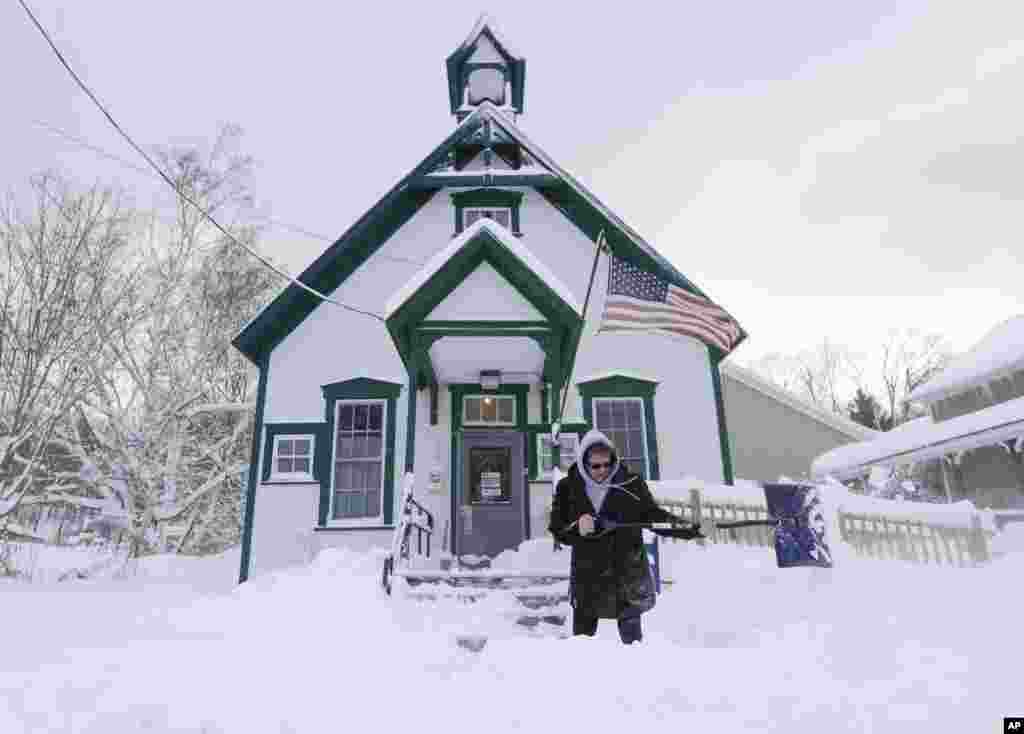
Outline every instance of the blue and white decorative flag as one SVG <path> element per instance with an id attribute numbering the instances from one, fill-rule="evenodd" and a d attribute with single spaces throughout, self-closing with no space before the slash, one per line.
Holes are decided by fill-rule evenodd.
<path id="1" fill-rule="evenodd" d="M 802 566 L 832 567 L 832 555 L 827 543 L 826 530 L 828 523 L 818 487 L 806 484 L 764 484 L 768 514 L 777 521 L 775 532 L 775 547 L 778 568 Z"/>

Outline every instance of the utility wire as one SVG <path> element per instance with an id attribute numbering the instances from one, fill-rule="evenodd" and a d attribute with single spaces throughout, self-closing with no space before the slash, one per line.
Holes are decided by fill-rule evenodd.
<path id="1" fill-rule="evenodd" d="M 99 156 L 113 161 L 147 176 L 153 176 L 153 171 L 131 162 L 43 120 L 32 118 L 31 123 L 79 146 L 95 153 Z M 275 227 L 295 232 L 310 238 L 332 243 L 337 239 L 320 234 L 295 224 L 272 217 L 262 217 L 268 222 Z M 376 258 L 384 259 L 423 266 L 425 261 L 377 253 Z"/>
<path id="2" fill-rule="evenodd" d="M 234 243 L 251 254 L 265 266 L 296 285 L 324 301 L 353 312 L 365 315 L 383 322 L 383 316 L 338 302 L 296 279 L 275 265 L 263 256 L 243 243 L 221 225 L 201 206 L 185 193 L 122 128 L 72 68 L 45 29 L 38 20 L 24 0 L 18 0 L 20 4 L 61 63 L 79 87 L 95 104 L 111 124 L 136 152 L 138 152 L 157 173 L 181 198 L 197 210 L 220 231 Z"/>

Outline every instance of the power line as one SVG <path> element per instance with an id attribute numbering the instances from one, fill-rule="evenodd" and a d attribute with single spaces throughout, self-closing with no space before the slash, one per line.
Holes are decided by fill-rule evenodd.
<path id="1" fill-rule="evenodd" d="M 93 102 L 117 131 L 146 161 L 169 186 L 184 200 L 197 210 L 220 231 L 234 243 L 248 252 L 269 269 L 322 300 L 347 310 L 374 318 L 382 322 L 385 320 L 383 316 L 347 305 L 330 298 L 281 270 L 263 256 L 240 241 L 219 223 L 196 202 L 178 187 L 151 158 L 122 128 L 68 63 L 48 33 L 35 16 L 24 0 L 18 1 L 61 63 L 79 87 Z"/>
<path id="2" fill-rule="evenodd" d="M 127 160 L 45 121 L 32 117 L 31 122 L 35 125 L 44 129 L 100 156 L 148 176 L 154 176 L 152 171 Z M 337 238 L 333 238 L 312 231 L 302 226 L 273 217 L 261 217 L 276 228 L 292 231 L 310 238 L 330 243 L 335 242 Z M 423 261 L 378 253 L 377 258 L 412 264 L 422 266 L 427 264 Z"/>

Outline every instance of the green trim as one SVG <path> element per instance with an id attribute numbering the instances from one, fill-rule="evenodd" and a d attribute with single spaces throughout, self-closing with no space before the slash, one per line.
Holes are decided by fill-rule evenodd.
<path id="1" fill-rule="evenodd" d="M 517 173 L 500 173 L 493 169 L 489 171 L 482 169 L 479 174 L 447 174 L 440 172 L 425 174 L 409 181 L 408 186 L 412 189 L 426 189 L 435 190 L 443 188 L 465 187 L 469 186 L 480 187 L 534 187 L 538 189 L 557 185 L 560 181 L 558 175 L 545 171 L 525 171 Z M 465 156 L 471 160 L 481 151 L 476 150 L 473 156 Z"/>
<path id="2" fill-rule="evenodd" d="M 719 350 L 709 346 L 708 349 L 710 369 L 715 400 L 722 465 L 723 478 L 726 485 L 733 485 L 734 477 L 731 456 L 731 444 L 726 421 L 726 416 L 720 372 L 720 364 L 724 356 Z"/>
<path id="3" fill-rule="evenodd" d="M 265 423 L 265 443 L 261 473 L 261 483 L 269 483 L 272 469 L 272 459 L 274 440 L 275 436 L 288 435 L 313 434 L 314 438 L 314 454 L 311 468 L 314 482 L 321 482 L 325 469 L 329 471 L 329 465 L 330 451 L 325 449 L 330 446 L 330 440 L 326 430 L 326 425 L 321 422 L 303 422 L 299 423 Z"/>
<path id="4" fill-rule="evenodd" d="M 521 236 L 520 221 L 520 214 L 523 192 L 509 191 L 498 189 L 481 188 L 469 191 L 452 192 L 451 197 L 455 210 L 455 237 L 463 232 L 463 213 L 466 208 L 506 208 L 510 209 L 511 231 L 517 236 Z"/>
<path id="5" fill-rule="evenodd" d="M 258 364 L 259 372 L 256 406 L 249 471 L 248 485 L 246 493 L 246 502 L 241 541 L 241 557 L 239 579 L 239 585 L 248 580 L 251 556 L 255 503 L 259 466 L 260 450 L 263 440 L 263 423 L 266 399 L 269 367 L 269 353 L 261 357 Z"/>
<path id="6" fill-rule="evenodd" d="M 613 375 L 603 378 L 576 383 L 583 402 L 584 416 L 588 424 L 596 426 L 593 415 L 593 398 L 606 398 L 625 397 L 642 399 L 644 408 L 647 459 L 650 473 L 649 479 L 655 481 L 660 479 L 660 465 L 657 447 L 657 433 L 654 404 L 654 396 L 658 382 L 622 375 Z"/>
<path id="7" fill-rule="evenodd" d="M 414 472 L 415 458 L 416 421 L 418 388 L 413 371 L 409 371 L 409 391 L 406 430 L 405 473 Z"/>
<path id="8" fill-rule="evenodd" d="M 387 407 L 385 433 L 384 472 L 384 485 L 382 491 L 383 525 L 393 524 L 395 439 L 396 431 L 396 401 L 403 386 L 398 383 L 360 377 L 321 386 L 325 404 L 325 420 L 327 436 L 332 449 L 328 455 L 329 461 L 333 464 L 335 445 L 335 429 L 334 420 L 336 403 L 340 400 L 385 400 Z M 326 525 L 330 514 L 331 492 L 330 482 L 331 474 L 328 464 L 320 485 L 321 490 L 318 511 L 318 525 Z"/>
<path id="9" fill-rule="evenodd" d="M 446 335 L 454 335 L 457 331 L 470 330 L 476 330 L 485 331 L 489 333 L 504 330 L 528 330 L 542 332 L 550 332 L 553 326 L 547 321 L 482 320 L 429 320 L 421 322 L 419 329 L 425 332 L 442 332 Z"/>
<path id="10" fill-rule="evenodd" d="M 580 315 L 556 292 L 487 230 L 483 228 L 467 242 L 387 319 L 387 327 L 407 369 L 413 369 L 418 382 L 436 381 L 436 375 L 426 373 L 433 370 L 429 354 L 430 344 L 444 336 L 528 336 L 538 340 L 545 352 L 545 378 L 554 381 L 566 368 L 567 359 L 576 351 L 583 324 Z M 495 268 L 523 298 L 541 313 L 545 321 L 428 321 L 427 317 L 441 303 L 478 267 L 485 262 Z"/>
<path id="11" fill-rule="evenodd" d="M 542 382 L 540 391 L 541 399 L 541 422 L 544 424 L 550 424 L 550 396 L 547 382 Z"/>

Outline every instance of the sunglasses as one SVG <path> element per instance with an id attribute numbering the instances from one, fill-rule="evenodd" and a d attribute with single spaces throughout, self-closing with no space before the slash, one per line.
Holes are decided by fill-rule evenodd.
<path id="1" fill-rule="evenodd" d="M 612 462 L 605 462 L 603 463 L 589 463 L 589 469 L 596 470 L 606 468 L 610 468 Z"/>

